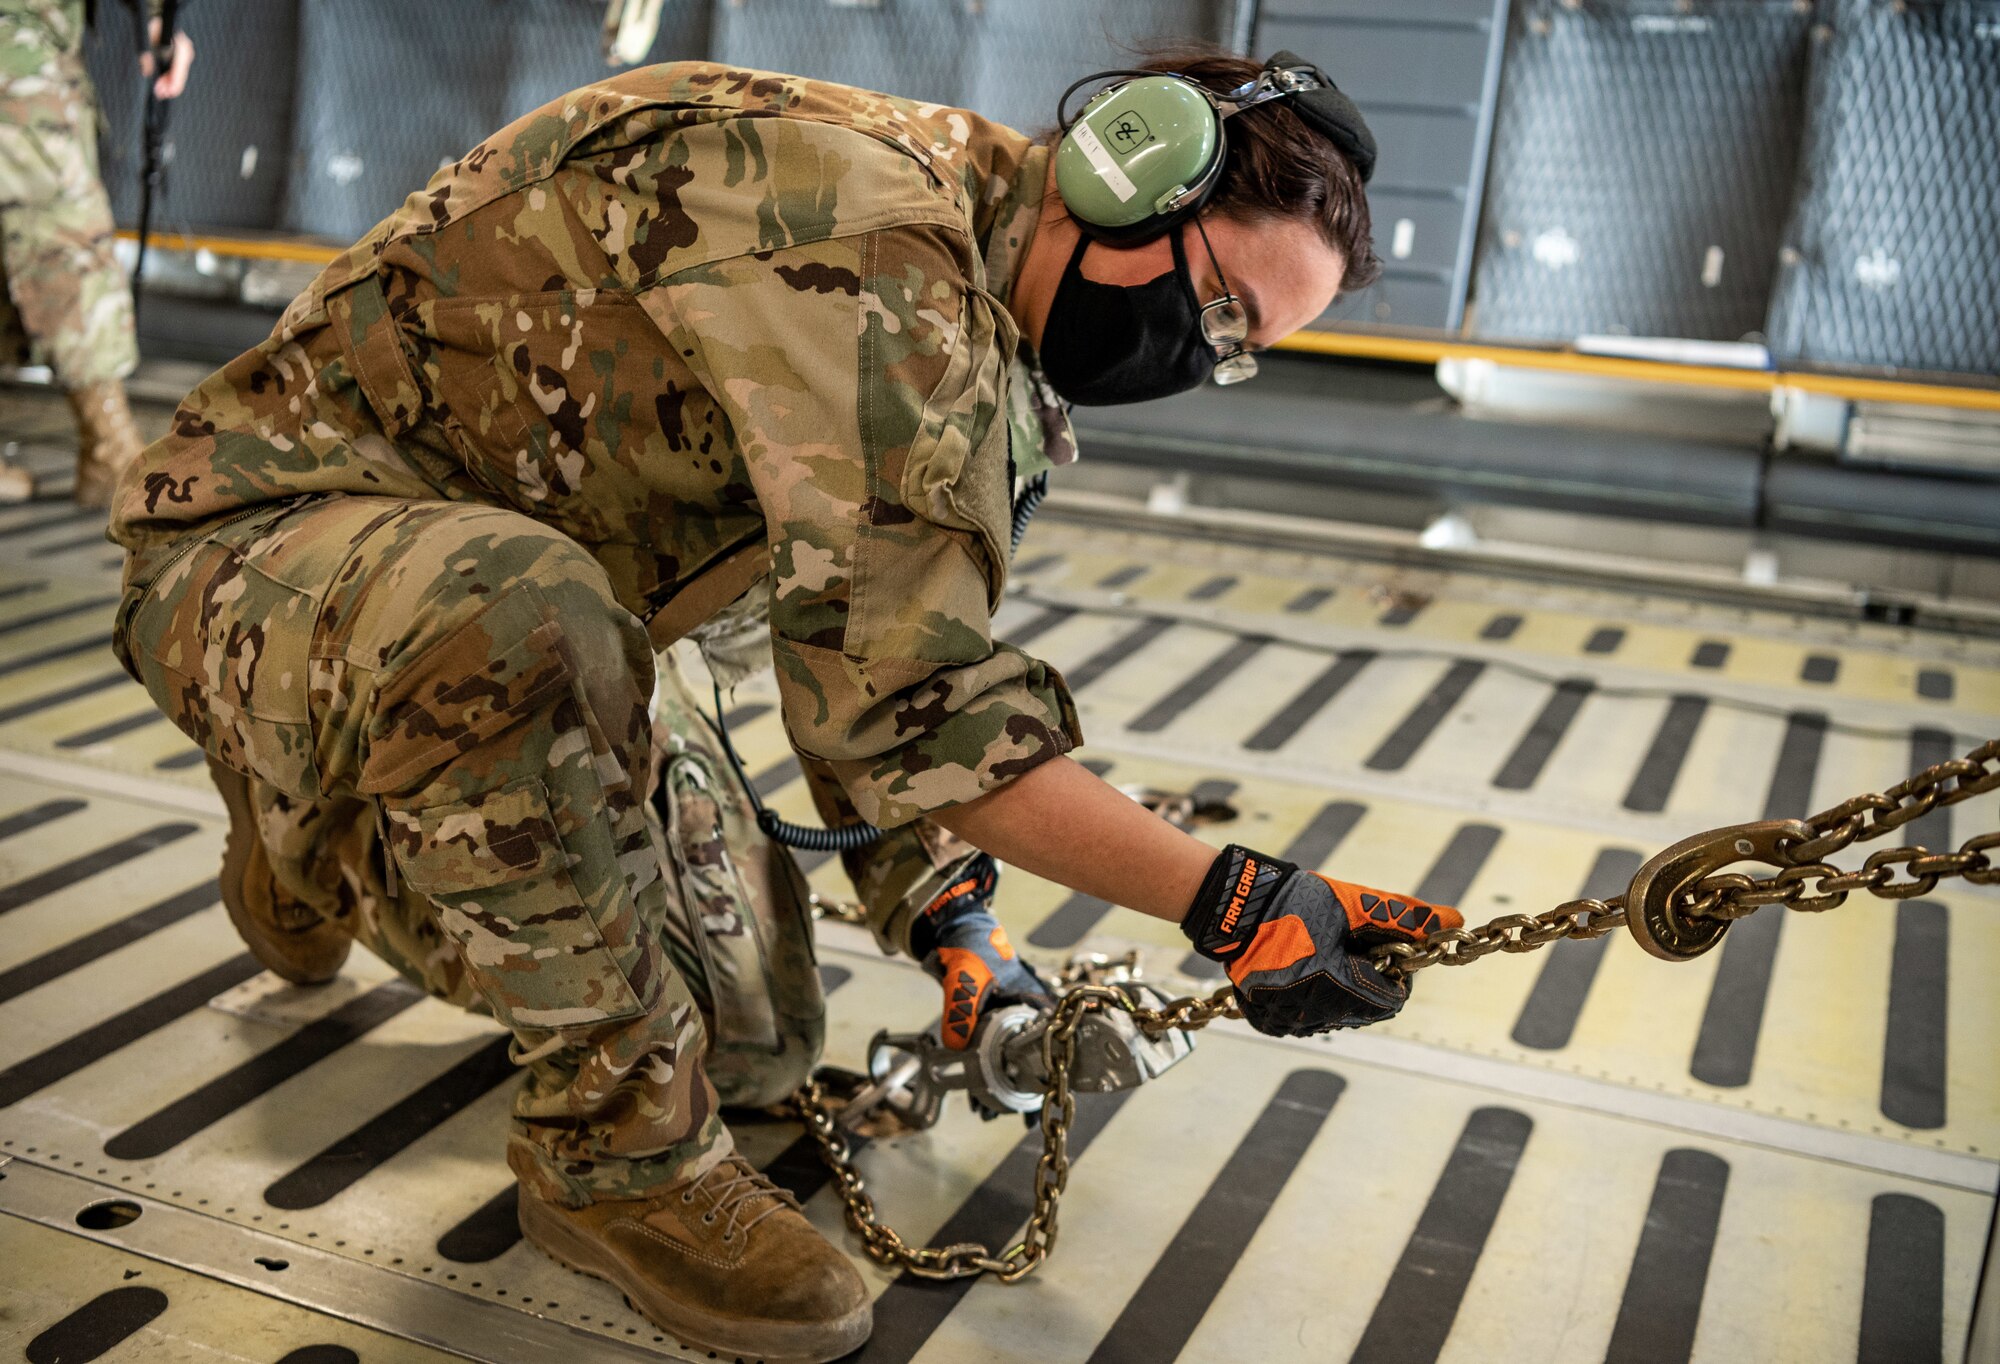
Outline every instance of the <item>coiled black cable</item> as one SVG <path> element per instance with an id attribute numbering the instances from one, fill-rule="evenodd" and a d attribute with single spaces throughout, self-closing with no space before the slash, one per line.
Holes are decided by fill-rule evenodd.
<path id="1" fill-rule="evenodd" d="M 1010 551 L 1017 551 L 1032 519 L 1048 492 L 1048 472 L 1045 470 L 1025 482 L 1022 488 L 1013 501 Z"/>

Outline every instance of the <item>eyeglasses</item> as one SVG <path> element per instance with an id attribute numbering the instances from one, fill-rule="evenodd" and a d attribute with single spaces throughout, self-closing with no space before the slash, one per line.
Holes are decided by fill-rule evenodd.
<path id="1" fill-rule="evenodd" d="M 1223 292 L 1222 297 L 1200 306 L 1199 327 L 1204 341 L 1215 351 L 1216 359 L 1213 378 L 1218 385 L 1228 386 L 1250 379 L 1258 373 L 1258 360 L 1246 349 L 1250 326 L 1246 306 L 1230 290 L 1198 214 L 1194 221 Z"/>

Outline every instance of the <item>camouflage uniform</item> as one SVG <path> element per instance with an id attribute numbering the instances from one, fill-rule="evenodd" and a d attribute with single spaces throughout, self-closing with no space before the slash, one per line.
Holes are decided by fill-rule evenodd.
<path id="1" fill-rule="evenodd" d="M 98 172 L 96 106 L 82 57 L 85 26 L 84 0 L 0 0 L 0 358 L 49 364 L 62 388 L 76 390 L 129 375 L 137 361 L 130 285 L 113 252 L 114 225 L 109 201 Z"/>
<path id="2" fill-rule="evenodd" d="M 675 769 L 672 736 L 693 737 L 684 693 L 666 692 L 669 810 L 684 839 L 665 878 L 644 817 L 653 652 L 750 592 L 768 616 L 784 720 L 826 810 L 899 830 L 854 867 L 890 943 L 901 911 L 965 852 L 921 818 L 994 789 L 1081 741 L 1072 704 L 1055 671 L 990 637 L 1007 558 L 1011 456 L 1039 460 L 1061 417 L 1008 396 L 1022 363 L 1004 299 L 1039 209 L 1048 152 L 972 114 L 788 77 L 691 64 L 651 68 L 582 89 L 522 119 L 444 170 L 296 299 L 269 340 L 205 381 L 121 485 L 112 533 L 129 551 L 120 653 L 179 727 L 260 785 L 266 845 L 286 889 L 354 920 L 363 939 L 441 994 L 478 998 L 515 1031 L 531 1067 L 509 1156 L 524 1179 L 565 1202 L 651 1187 L 726 1150 L 704 1056 L 704 1004 L 721 1029 L 752 956 L 711 950 L 750 927 L 792 937 L 765 968 L 796 977 L 804 926 L 715 771 L 712 754 Z M 773 1030 L 813 1039 L 817 1023 L 796 1016 Z M 740 1089 L 754 1091 L 772 1070 L 745 1062 Z M 721 902 L 740 884 L 756 926 Z"/>

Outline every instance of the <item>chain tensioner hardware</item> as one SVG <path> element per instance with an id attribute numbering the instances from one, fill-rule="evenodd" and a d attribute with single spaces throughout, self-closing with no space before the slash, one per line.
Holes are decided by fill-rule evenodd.
<path id="1" fill-rule="evenodd" d="M 1524 953 L 1566 938 L 1592 939 L 1626 926 L 1648 953 L 1670 960 L 1687 960 L 1713 948 L 1733 921 L 1771 903 L 1810 913 L 1836 908 L 1856 890 L 1889 900 L 1928 894 L 1945 878 L 2000 885 L 2000 830 L 1973 836 L 1951 853 L 1906 846 L 1877 850 L 1855 871 L 1842 871 L 1824 860 L 1855 844 L 1875 840 L 1929 812 L 2000 787 L 2000 739 L 1992 739 L 1962 757 L 1935 765 L 1880 793 L 1863 793 L 1805 820 L 1763 821 L 1730 826 L 1680 840 L 1641 866 L 1623 895 L 1608 900 L 1578 899 L 1536 915 L 1503 915 L 1480 926 L 1433 933 L 1421 946 L 1398 942 L 1375 948 L 1370 956 L 1385 973 L 1404 977 L 1434 965 L 1465 965 L 1496 952 Z M 1060 995 L 1041 1032 L 1040 1047 L 1047 1092 L 1041 1111 L 1043 1150 L 1035 1171 L 1034 1206 L 1020 1242 L 998 1254 L 977 1243 L 915 1248 L 879 1218 L 825 1084 L 813 1079 L 792 1097 L 791 1107 L 812 1132 L 845 1203 L 847 1219 L 871 1258 L 924 1278 L 947 1279 L 990 1273 L 1006 1283 L 1024 1278 L 1050 1256 L 1056 1241 L 1059 1204 L 1069 1175 L 1068 1133 L 1074 1119 L 1081 1039 L 1087 1019 L 1116 1010 L 1146 1036 L 1193 1032 L 1220 1018 L 1241 1018 L 1229 989 L 1155 1005 L 1085 971 Z M 1779 868 L 1767 878 L 1727 869 L 1746 861 Z"/>

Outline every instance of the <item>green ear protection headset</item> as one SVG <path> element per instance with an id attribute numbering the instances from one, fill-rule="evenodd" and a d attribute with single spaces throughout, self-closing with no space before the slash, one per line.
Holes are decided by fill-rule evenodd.
<path id="1" fill-rule="evenodd" d="M 1272 56 L 1255 79 L 1220 95 L 1183 75 L 1131 70 L 1101 71 L 1072 84 L 1059 102 L 1058 115 L 1063 134 L 1056 153 L 1056 184 L 1069 213 L 1090 237 L 1113 244 L 1137 242 L 1161 235 L 1193 215 L 1208 200 L 1219 180 L 1227 157 L 1226 121 L 1259 104 L 1284 98 L 1308 125 L 1330 139 L 1355 165 L 1364 185 L 1373 173 L 1376 144 L 1357 108 L 1321 69 L 1285 50 Z M 1066 109 L 1078 90 L 1106 79 L 1114 82 L 1092 97 L 1072 119 Z"/>

